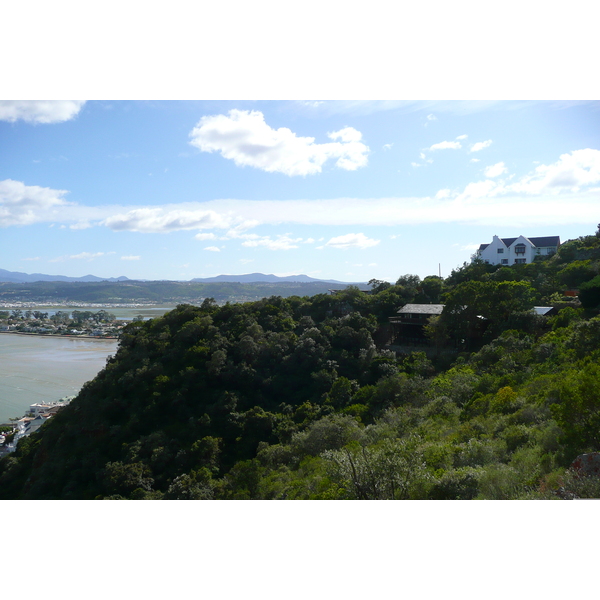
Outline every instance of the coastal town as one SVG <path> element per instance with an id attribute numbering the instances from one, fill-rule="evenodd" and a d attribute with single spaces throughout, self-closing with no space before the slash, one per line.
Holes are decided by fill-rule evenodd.
<path id="1" fill-rule="evenodd" d="M 89 310 L 64 310 L 44 311 L 23 307 L 10 310 L 4 310 L 0 307 L 0 333 L 6 333 L 73 336 L 115 339 L 119 337 L 120 332 L 129 322 L 120 320 L 103 308 L 97 311 Z M 137 315 L 132 319 L 136 321 L 143 320 L 143 315 Z"/>
<path id="2" fill-rule="evenodd" d="M 75 396 L 67 396 L 55 402 L 37 403 L 30 405 L 28 412 L 22 417 L 9 424 L 0 425 L 0 458 L 15 451 L 19 440 L 38 430 L 46 421 L 54 416 L 60 409 L 69 404 Z"/>

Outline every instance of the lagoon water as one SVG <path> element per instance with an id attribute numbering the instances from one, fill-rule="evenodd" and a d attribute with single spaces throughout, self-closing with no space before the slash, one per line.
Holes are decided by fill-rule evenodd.
<path id="1" fill-rule="evenodd" d="M 0 424 L 8 422 L 10 418 L 23 416 L 31 404 L 46 401 L 56 401 L 63 397 L 77 394 L 84 383 L 92 379 L 105 366 L 108 355 L 115 354 L 118 344 L 117 340 L 63 338 L 56 336 L 36 336 L 9 334 L 0 334 Z"/>

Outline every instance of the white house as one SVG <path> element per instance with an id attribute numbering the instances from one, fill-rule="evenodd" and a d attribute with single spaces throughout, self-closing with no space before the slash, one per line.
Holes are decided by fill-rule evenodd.
<path id="1" fill-rule="evenodd" d="M 539 255 L 544 256 L 554 254 L 560 245 L 560 236 L 534 237 L 528 238 L 522 235 L 516 238 L 500 238 L 494 234 L 491 244 L 481 244 L 477 252 L 478 256 L 487 263 L 496 265 L 499 264 L 503 265 L 524 264 L 533 262 L 534 258 Z"/>

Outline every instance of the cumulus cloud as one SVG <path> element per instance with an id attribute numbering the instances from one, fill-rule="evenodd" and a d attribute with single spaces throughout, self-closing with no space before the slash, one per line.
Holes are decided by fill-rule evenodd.
<path id="1" fill-rule="evenodd" d="M 463 192 L 459 194 L 456 198 L 459 201 L 466 201 L 475 200 L 483 198 L 488 198 L 496 196 L 505 191 L 504 186 L 491 180 L 484 180 L 484 181 L 469 183 L 465 188 Z"/>
<path id="2" fill-rule="evenodd" d="M 465 134 L 462 135 L 460 135 L 455 138 L 458 140 L 462 140 L 467 138 L 469 136 Z"/>
<path id="3" fill-rule="evenodd" d="M 0 120 L 11 122 L 21 120 L 31 123 L 47 124 L 64 122 L 76 117 L 85 103 L 85 101 L 74 100 L 64 101 L 49 101 L 5 100 L 0 102 Z"/>
<path id="4" fill-rule="evenodd" d="M 288 234 L 280 236 L 258 235 L 249 231 L 252 227 L 286 224 L 286 229 L 296 226 L 342 226 L 351 231 L 370 226 L 460 222 L 476 224 L 555 225 L 570 223 L 589 223 L 598 209 L 598 186 L 600 182 L 600 150 L 586 148 L 561 155 L 555 163 L 537 165 L 526 175 L 512 178 L 492 177 L 492 171 L 481 181 L 473 181 L 460 188 L 432 191 L 432 197 L 337 198 L 308 200 L 246 200 L 226 199 L 158 206 L 84 206 L 65 201 L 66 191 L 27 185 L 13 180 L 0 181 L 0 226 L 25 225 L 43 222 L 64 227 L 72 223 L 77 227 L 87 224 L 103 225 L 117 231 L 131 231 L 151 233 L 190 230 L 198 241 L 236 239 L 246 247 L 289 250 L 301 244 L 315 243 L 313 238 L 304 239 Z M 318 231 L 315 237 L 320 247 L 367 247 L 379 243 L 360 234 L 350 234 L 325 242 Z M 500 163 L 491 166 L 499 170 Z"/>
<path id="5" fill-rule="evenodd" d="M 317 144 L 314 137 L 299 137 L 288 128 L 273 129 L 265 122 L 263 113 L 259 111 L 249 111 L 233 109 L 227 115 L 214 115 L 202 117 L 190 134 L 190 144 L 205 152 L 220 152 L 224 158 L 232 160 L 239 166 L 249 166 L 269 172 L 279 172 L 291 176 L 315 174 L 321 172 L 323 164 L 330 159 L 337 159 L 335 165 L 343 170 L 355 170 L 366 165 L 369 148 L 362 141 L 362 134 L 351 126 L 327 134 L 330 139 L 337 140 L 329 143 Z"/>
<path id="6" fill-rule="evenodd" d="M 64 190 L 57 190 L 36 186 L 28 186 L 21 182 L 8 179 L 0 182 L 0 226 L 5 227 L 15 225 L 27 225 L 37 222 L 50 219 L 54 208 L 70 204 L 62 197 L 68 192 Z"/>
<path id="7" fill-rule="evenodd" d="M 348 234 L 332 238 L 325 244 L 325 247 L 330 247 L 342 249 L 354 248 L 365 249 L 379 244 L 381 240 L 377 240 L 369 238 L 362 233 L 351 233 Z"/>
<path id="8" fill-rule="evenodd" d="M 470 149 L 470 152 L 477 152 L 488 147 L 492 144 L 492 140 L 486 140 L 486 141 L 473 144 Z"/>
<path id="9" fill-rule="evenodd" d="M 150 233 L 164 233 L 169 231 L 219 228 L 224 229 L 232 226 L 233 222 L 230 216 L 221 214 L 214 211 L 201 209 L 195 210 L 166 210 L 162 208 L 141 208 L 131 210 L 125 213 L 114 215 L 104 220 L 102 224 L 116 231 L 123 230 Z"/>
<path id="10" fill-rule="evenodd" d="M 80 230 L 87 229 L 93 226 L 91 224 L 89 221 L 80 221 L 70 226 L 70 229 L 76 230 Z"/>
<path id="11" fill-rule="evenodd" d="M 507 168 L 505 167 L 504 162 L 500 162 L 493 165 L 485 168 L 484 173 L 486 177 L 496 177 L 502 174 L 507 172 Z"/>
<path id="12" fill-rule="evenodd" d="M 121 260 L 133 261 L 134 260 L 140 260 L 141 258 L 141 256 L 137 255 L 131 255 L 127 256 L 123 256 L 122 255 Z"/>
<path id="13" fill-rule="evenodd" d="M 203 249 L 209 251 L 214 252 L 220 252 L 220 250 L 218 247 L 214 246 L 208 246 L 210 247 L 206 247 Z"/>
<path id="14" fill-rule="evenodd" d="M 460 142 L 452 141 L 444 141 L 433 145 L 428 149 L 431 151 L 446 149 L 459 149 L 462 147 Z"/>
<path id="15" fill-rule="evenodd" d="M 550 165 L 538 165 L 534 172 L 509 187 L 512 191 L 533 194 L 538 194 L 545 192 L 554 194 L 567 190 L 576 192 L 583 186 L 600 183 L 600 150 L 588 148 L 561 155 L 558 161 Z"/>
<path id="16" fill-rule="evenodd" d="M 199 233 L 194 236 L 194 238 L 200 241 L 211 240 L 216 239 L 216 235 L 213 233 Z"/>

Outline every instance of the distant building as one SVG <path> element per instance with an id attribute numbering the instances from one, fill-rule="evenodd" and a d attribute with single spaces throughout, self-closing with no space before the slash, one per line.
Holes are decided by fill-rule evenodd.
<path id="1" fill-rule="evenodd" d="M 398 310 L 395 317 L 389 317 L 389 321 L 391 329 L 391 342 L 396 344 L 407 345 L 430 345 L 431 343 L 425 334 L 425 327 L 428 323 L 430 318 L 442 315 L 445 305 L 443 304 L 407 304 Z M 534 306 L 530 311 L 538 315 L 547 317 L 556 315 L 559 310 L 555 307 L 548 307 Z M 484 317 L 479 317 L 481 322 L 478 328 L 478 335 L 481 335 L 485 329 L 487 321 Z"/>
<path id="2" fill-rule="evenodd" d="M 430 317 L 441 315 L 444 305 L 440 304 L 407 304 L 397 311 L 397 316 L 388 318 L 392 329 L 392 340 L 396 343 L 418 345 L 429 343 L 425 334 L 424 327 L 427 324 Z"/>
<path id="3" fill-rule="evenodd" d="M 528 238 L 524 236 L 520 236 L 516 238 L 500 238 L 494 234 L 491 244 L 481 244 L 477 252 L 477 254 L 484 262 L 495 265 L 527 264 L 532 262 L 536 256 L 547 256 L 555 253 L 560 245 L 560 236 L 534 237 Z"/>

